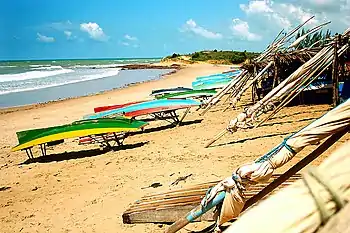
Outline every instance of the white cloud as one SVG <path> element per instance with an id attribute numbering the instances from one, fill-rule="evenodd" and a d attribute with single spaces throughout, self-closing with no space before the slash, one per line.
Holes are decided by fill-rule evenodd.
<path id="1" fill-rule="evenodd" d="M 223 38 L 222 34 L 210 31 L 198 25 L 197 24 L 193 19 L 189 19 L 185 24 L 182 29 L 181 31 L 185 32 L 189 32 L 188 31 L 206 38 L 211 39 L 221 39 Z"/>
<path id="2" fill-rule="evenodd" d="M 70 31 L 64 31 L 64 35 L 65 34 L 67 39 L 70 39 L 72 35 L 72 32 Z"/>
<path id="3" fill-rule="evenodd" d="M 37 33 L 37 40 L 41 42 L 50 43 L 54 42 L 55 40 L 55 38 L 53 37 L 46 36 L 39 33 Z"/>
<path id="4" fill-rule="evenodd" d="M 350 0 L 281 0 L 277 1 L 271 0 L 252 0 L 245 4 L 240 4 L 240 9 L 246 14 L 247 20 L 258 32 L 260 28 L 261 33 L 270 33 L 274 34 L 283 28 L 287 30 L 307 20 L 312 16 L 316 17 L 307 24 L 309 28 L 326 21 L 332 21 L 332 25 L 328 26 L 333 32 L 341 32 L 350 25 L 350 20 L 349 14 L 350 10 Z"/>
<path id="5" fill-rule="evenodd" d="M 52 28 L 52 29 L 60 31 L 70 30 L 74 28 L 74 26 L 71 21 L 67 20 L 67 21 L 58 22 L 54 22 L 47 25 L 46 27 Z"/>
<path id="6" fill-rule="evenodd" d="M 92 39 L 100 41 L 106 41 L 110 38 L 103 32 L 103 30 L 98 24 L 93 22 L 88 22 L 90 23 L 84 23 L 80 24 L 80 30 L 88 33 Z"/>
<path id="7" fill-rule="evenodd" d="M 126 39 L 132 41 L 136 41 L 139 39 L 137 37 L 131 36 L 127 34 L 123 37 Z"/>
<path id="8" fill-rule="evenodd" d="M 231 29 L 234 35 L 240 37 L 249 41 L 257 41 L 262 39 L 262 37 L 260 35 L 250 32 L 248 23 L 237 18 L 235 19 L 233 19 L 232 22 Z"/>
<path id="9" fill-rule="evenodd" d="M 127 42 L 121 42 L 121 44 L 125 46 L 129 46 L 130 44 Z"/>
<path id="10" fill-rule="evenodd" d="M 270 1 L 266 0 L 262 0 L 264 1 L 252 1 L 247 5 L 244 4 L 240 4 L 240 7 L 244 12 L 249 13 L 260 13 L 273 12 L 273 11 L 270 6 Z"/>

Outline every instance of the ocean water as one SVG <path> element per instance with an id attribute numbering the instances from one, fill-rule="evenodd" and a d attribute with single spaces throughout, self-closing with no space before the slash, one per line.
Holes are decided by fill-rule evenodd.
<path id="1" fill-rule="evenodd" d="M 10 107 L 50 101 L 67 98 L 87 95 L 125 86 L 132 83 L 142 82 L 159 78 L 163 74 L 173 70 L 159 70 L 155 69 L 135 70 L 121 70 L 120 66 L 128 64 L 153 63 L 161 60 L 156 58 L 143 58 L 141 59 L 119 59 L 97 60 L 79 60 L 23 61 L 0 61 L 0 107 Z"/>

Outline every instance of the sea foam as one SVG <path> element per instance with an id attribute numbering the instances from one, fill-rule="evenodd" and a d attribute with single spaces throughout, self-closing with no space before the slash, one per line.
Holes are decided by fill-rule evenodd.
<path id="1" fill-rule="evenodd" d="M 0 90 L 0 95 L 4 95 L 6 94 L 20 92 L 31 91 L 41 89 L 66 85 L 71 84 L 99 79 L 100 79 L 117 75 L 121 69 L 119 68 L 115 68 L 117 69 L 110 69 L 102 73 L 96 74 L 86 75 L 74 80 L 66 80 L 62 82 L 53 83 L 49 84 L 38 85 L 33 87 L 26 87 L 9 90 Z"/>
<path id="2" fill-rule="evenodd" d="M 6 74 L 0 75 L 0 82 L 20 81 L 22 80 L 35 79 L 53 76 L 61 74 L 70 73 L 75 71 L 71 69 L 58 69 L 60 70 L 40 71 L 30 71 L 22 73 L 14 74 Z"/>

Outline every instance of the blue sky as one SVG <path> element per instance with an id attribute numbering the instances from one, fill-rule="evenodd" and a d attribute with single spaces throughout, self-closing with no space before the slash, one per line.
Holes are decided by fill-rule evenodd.
<path id="1" fill-rule="evenodd" d="M 220 0 L 216 1 L 210 0 L 147 0 L 120 1 L 116 0 L 50 0 L 0 0 L 0 30 L 5 33 L 0 33 L 0 59 L 25 59 L 94 58 L 135 57 L 159 57 L 174 53 L 186 53 L 206 49 L 261 51 L 283 27 L 287 30 L 309 16 L 316 15 L 315 24 L 329 20 L 333 22 L 330 27 L 335 32 L 342 32 L 350 23 L 350 0 L 285 0 L 273 1 L 269 0 L 249 1 Z"/>

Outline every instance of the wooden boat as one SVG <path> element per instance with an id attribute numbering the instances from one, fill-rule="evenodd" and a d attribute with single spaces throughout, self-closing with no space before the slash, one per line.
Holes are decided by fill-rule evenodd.
<path id="1" fill-rule="evenodd" d="M 157 96 L 156 99 L 167 99 L 186 98 L 199 98 L 212 96 L 216 94 L 216 91 L 214 90 L 189 90 L 191 91 L 186 91 L 182 92 L 165 94 L 160 96 Z"/>
<path id="2" fill-rule="evenodd" d="M 138 130 L 141 128 L 145 127 L 148 123 L 142 121 L 138 121 L 132 120 L 125 118 L 119 117 L 114 119 L 105 119 L 83 120 L 72 122 L 74 123 L 59 126 L 21 131 L 16 133 L 18 138 L 19 144 L 12 148 L 12 151 L 26 150 L 29 157 L 33 157 L 32 154 L 31 149 L 33 146 L 40 145 L 43 155 L 46 155 L 46 144 L 50 144 L 54 145 L 63 142 L 64 139 L 78 137 L 82 137 L 92 135 L 101 135 L 109 133 L 116 133 L 134 131 Z"/>
<path id="3" fill-rule="evenodd" d="M 96 113 L 109 110 L 121 108 L 136 104 L 141 103 L 146 101 L 135 101 L 133 102 L 129 102 L 124 104 L 114 105 L 106 106 L 96 107 L 94 108 L 94 112 Z"/>
<path id="4" fill-rule="evenodd" d="M 192 90 L 191 88 L 179 87 L 174 87 L 176 88 L 160 89 L 156 90 L 152 90 L 151 96 L 155 96 L 162 95 L 172 93 L 174 93 L 188 91 Z"/>
<path id="5" fill-rule="evenodd" d="M 213 181 L 200 184 L 181 189 L 177 189 L 161 193 L 147 195 L 129 206 L 127 210 L 123 213 L 122 217 L 125 224 L 145 223 L 167 223 L 174 222 L 181 218 L 194 208 L 198 206 L 209 188 L 217 184 L 220 181 Z M 273 175 L 271 179 L 267 182 L 254 185 L 245 190 L 244 193 L 247 200 L 249 199 L 259 192 L 270 183 L 281 176 L 279 175 Z M 211 221 L 215 220 L 213 212 L 212 210 L 194 221 Z M 301 177 L 298 173 L 290 178 L 276 189 L 275 191 L 288 185 L 301 178 Z"/>
<path id="6" fill-rule="evenodd" d="M 163 99 L 157 100 L 147 101 L 140 103 L 121 108 L 105 111 L 85 116 L 84 119 L 93 119 L 107 117 L 111 117 L 115 115 L 123 115 L 129 117 L 135 117 L 148 114 L 176 110 L 185 108 L 189 108 L 195 106 L 200 106 L 201 102 L 189 99 Z"/>

